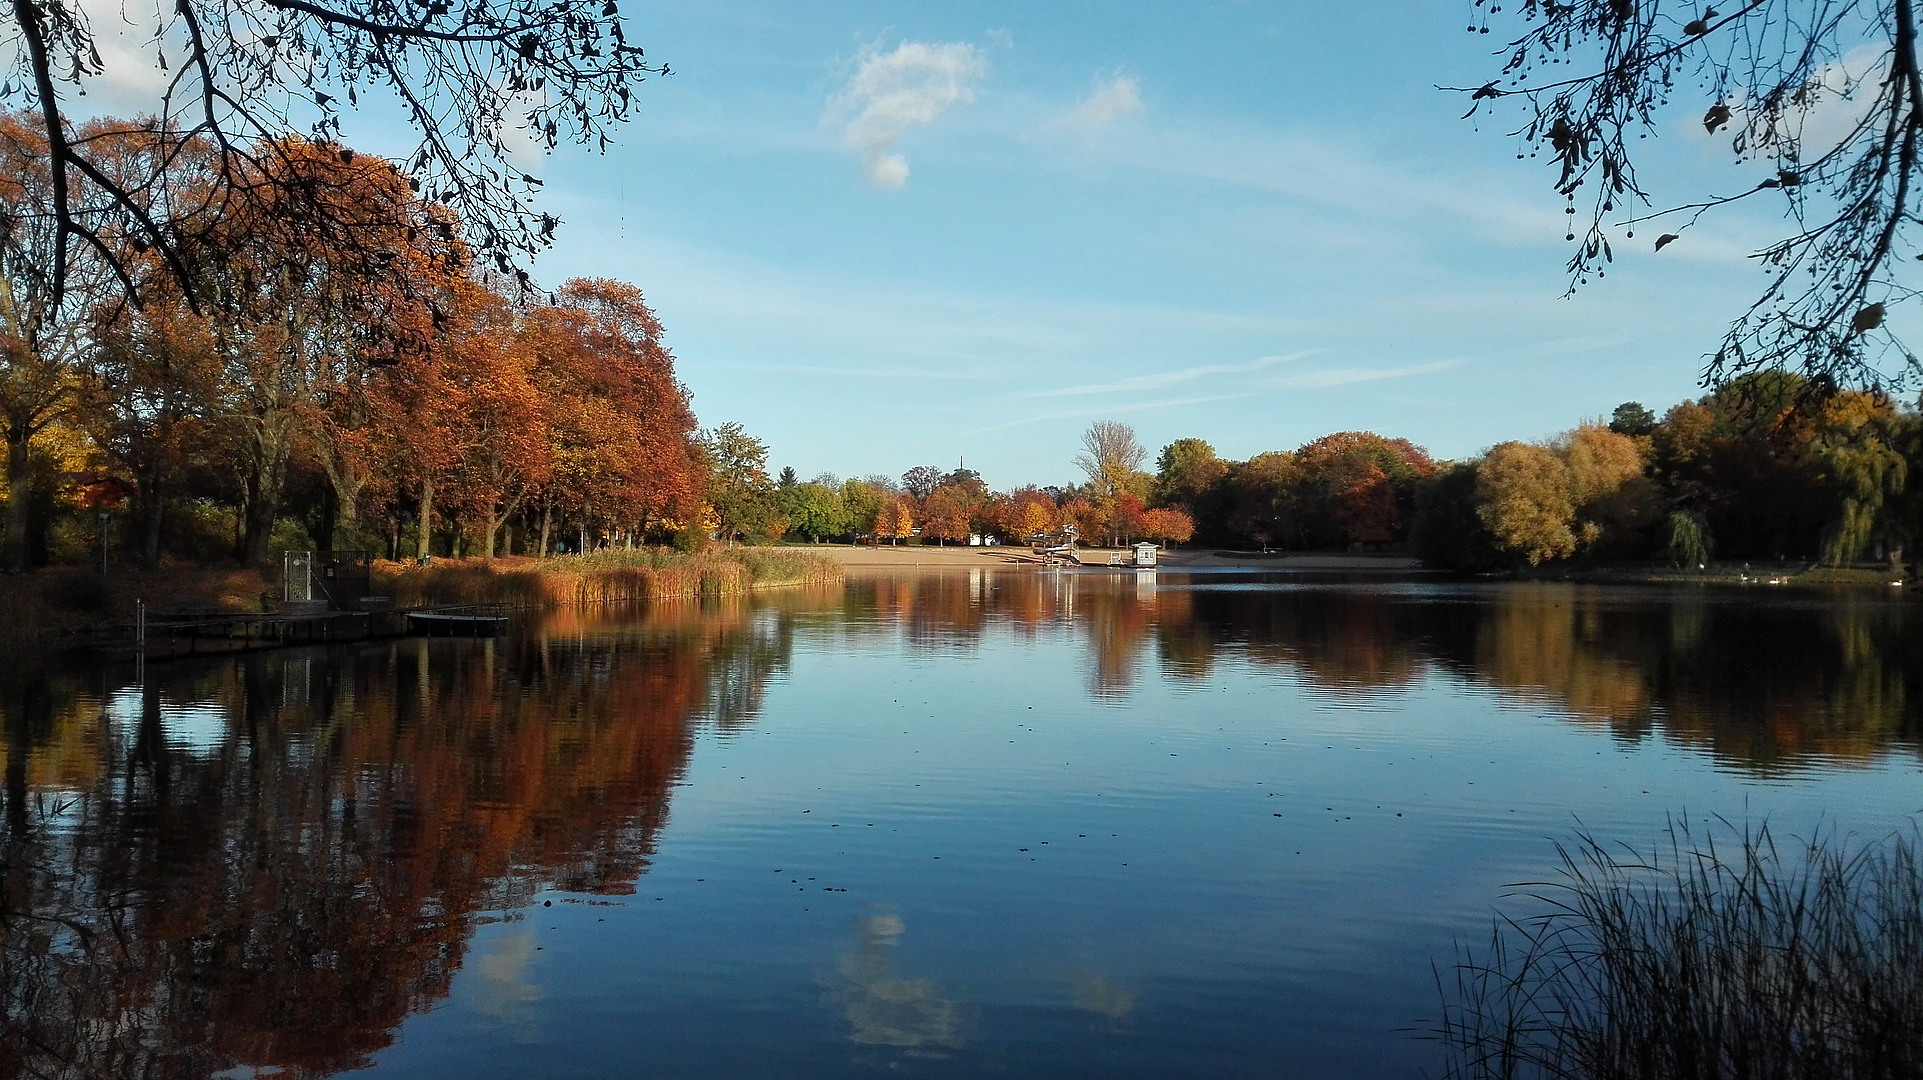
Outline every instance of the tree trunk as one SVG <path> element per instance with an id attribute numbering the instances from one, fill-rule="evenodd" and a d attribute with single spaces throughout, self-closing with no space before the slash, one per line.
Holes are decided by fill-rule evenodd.
<path id="1" fill-rule="evenodd" d="M 483 554 L 484 559 L 490 562 L 494 559 L 496 548 L 496 534 L 501 520 L 491 506 L 484 514 L 483 519 L 484 529 Z"/>
<path id="2" fill-rule="evenodd" d="M 322 490 L 318 521 L 314 538 L 319 551 L 331 551 L 335 549 L 335 534 L 339 520 L 340 501 L 335 489 L 331 487 Z"/>
<path id="3" fill-rule="evenodd" d="M 32 489 L 32 478 L 28 436 L 24 428 L 10 426 L 7 431 L 8 464 L 7 483 L 7 514 L 5 552 L 5 568 L 14 571 L 23 571 L 29 568 L 29 505 Z"/>
<path id="4" fill-rule="evenodd" d="M 419 511 L 417 525 L 417 559 L 424 560 L 430 556 L 432 535 L 432 513 L 434 486 L 432 481 L 424 479 L 420 484 Z"/>
<path id="5" fill-rule="evenodd" d="M 543 504 L 538 547 L 536 555 L 542 558 L 546 558 L 548 554 L 552 519 L 552 509 L 550 504 Z"/>
<path id="6" fill-rule="evenodd" d="M 165 489 L 157 477 L 142 487 L 143 509 L 143 533 L 141 543 L 141 560 L 143 565 L 151 569 L 159 566 L 165 504 Z"/>

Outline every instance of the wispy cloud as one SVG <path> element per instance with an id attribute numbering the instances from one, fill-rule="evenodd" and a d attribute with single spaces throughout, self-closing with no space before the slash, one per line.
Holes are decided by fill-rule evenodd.
<path id="1" fill-rule="evenodd" d="M 1153 391 L 1216 375 L 1249 373 L 1327 352 L 1323 347 L 1284 354 L 1267 356 L 1243 363 L 1205 365 L 1128 377 L 1114 382 L 1084 385 L 1027 393 L 1024 397 L 1041 398 Z"/>
<path id="2" fill-rule="evenodd" d="M 865 50 L 847 84 L 829 103 L 823 122 L 842 125 L 844 145 L 861 153 L 869 180 L 884 187 L 901 187 L 909 177 L 909 165 L 895 148 L 898 140 L 912 126 L 930 124 L 949 108 L 974 101 L 974 88 L 989 66 L 985 56 L 973 44 L 905 42 L 889 53 Z"/>
<path id="3" fill-rule="evenodd" d="M 996 431 L 1029 424 L 1055 420 L 1088 418 L 1167 409 L 1227 400 L 1244 396 L 1240 394 L 1215 394 L 1121 405 L 1108 404 L 1096 407 L 1054 411 L 960 432 L 964 436 Z"/>
<path id="4" fill-rule="evenodd" d="M 1391 368 L 1333 368 L 1293 375 L 1271 381 L 1269 385 L 1275 388 L 1320 389 L 1399 379 L 1434 373 L 1455 367 L 1457 362 L 1450 360 Z"/>
<path id="5" fill-rule="evenodd" d="M 718 362 L 706 365 L 711 370 L 727 370 L 811 376 L 948 381 L 979 381 L 992 377 L 983 372 L 934 368 L 870 368 L 799 364 Z"/>
<path id="6" fill-rule="evenodd" d="M 1142 112 L 1144 107 L 1138 79 L 1133 76 L 1117 74 L 1106 78 L 1099 78 L 1093 92 L 1067 118 L 1071 126 L 1089 130 L 1105 127 L 1120 119 Z"/>

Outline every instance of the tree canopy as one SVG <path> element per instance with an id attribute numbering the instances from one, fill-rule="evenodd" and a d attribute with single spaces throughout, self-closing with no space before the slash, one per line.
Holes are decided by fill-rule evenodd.
<path id="1" fill-rule="evenodd" d="M 393 166 L 415 192 L 457 215 L 477 252 L 496 270 L 526 278 L 516 262 L 548 242 L 557 221 L 528 204 L 540 181 L 514 162 L 509 146 L 525 142 L 547 150 L 566 140 L 605 146 L 610 129 L 631 115 L 636 82 L 667 67 L 650 64 L 628 37 L 616 0 L 492 0 L 486 4 L 368 0 L 345 6 L 317 0 L 183 0 L 115 13 L 154 27 L 143 56 L 98 47 L 87 7 L 53 0 L 20 0 L 9 11 L 15 49 L 0 78 L 0 107 L 20 109 L 47 145 L 29 180 L 49 192 L 50 255 L 40 268 L 51 295 L 61 296 L 79 250 L 103 261 L 129 292 L 138 288 L 134 256 L 153 251 L 197 300 L 187 251 L 204 221 L 231 218 L 237 205 L 313 194 L 314 189 L 285 170 L 288 136 L 304 131 L 312 141 L 332 144 L 344 136 L 344 114 L 366 106 L 402 116 L 418 140 Z M 78 129 L 71 102 L 112 72 L 115 64 L 148 62 L 160 77 L 157 95 L 134 120 Z M 186 155 L 151 155 L 130 168 L 116 148 L 122 135 L 156 132 L 194 150 L 221 184 L 183 188 L 175 176 Z M 324 201 L 315 222 L 344 252 L 356 251 L 357 232 L 330 218 Z M 367 269 L 387 276 L 398 269 L 369 261 Z"/>

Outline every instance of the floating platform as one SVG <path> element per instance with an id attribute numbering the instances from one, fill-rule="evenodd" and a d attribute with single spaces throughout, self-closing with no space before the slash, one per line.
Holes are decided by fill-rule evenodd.
<path id="1" fill-rule="evenodd" d="M 463 637 L 487 637 L 505 634 L 509 625 L 505 614 L 480 614 L 416 611 L 405 612 L 408 633 L 415 635 Z"/>

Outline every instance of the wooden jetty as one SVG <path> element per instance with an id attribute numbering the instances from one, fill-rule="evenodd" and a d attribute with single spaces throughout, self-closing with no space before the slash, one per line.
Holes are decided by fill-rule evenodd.
<path id="1" fill-rule="evenodd" d="M 366 641 L 416 635 L 484 637 L 506 632 L 508 620 L 506 605 L 457 605 L 427 608 L 345 611 L 294 610 L 275 613 L 207 616 L 182 619 L 143 620 L 140 626 L 122 628 L 97 636 L 91 644 L 96 651 L 119 657 L 161 660 L 307 645 Z"/>

